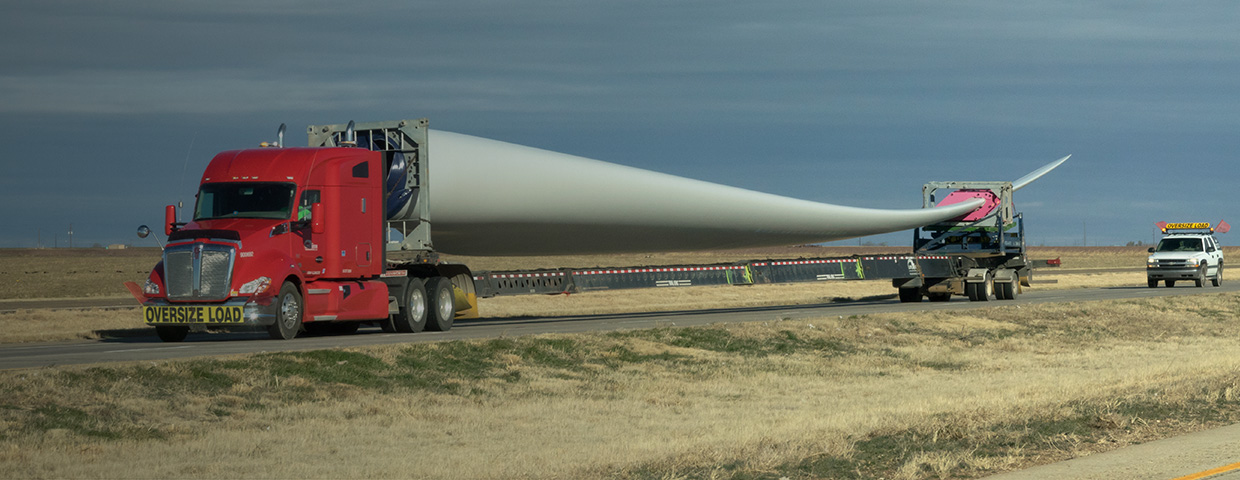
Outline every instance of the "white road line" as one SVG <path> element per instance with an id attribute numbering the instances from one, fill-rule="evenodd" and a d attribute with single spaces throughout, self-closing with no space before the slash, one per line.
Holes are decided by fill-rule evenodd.
<path id="1" fill-rule="evenodd" d="M 134 352 L 143 351 L 141 352 L 160 350 L 177 349 L 192 348 L 192 346 L 186 345 L 185 346 L 163 347 L 144 348 L 136 349 L 116 350 L 106 351 L 101 353 L 115 353 Z"/>

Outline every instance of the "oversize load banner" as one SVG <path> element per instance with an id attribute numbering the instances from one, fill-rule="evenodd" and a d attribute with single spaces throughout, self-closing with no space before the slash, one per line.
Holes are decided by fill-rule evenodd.
<path id="1" fill-rule="evenodd" d="M 147 306 L 143 307 L 146 324 L 217 324 L 242 323 L 242 306 Z"/>
<path id="2" fill-rule="evenodd" d="M 1195 223 L 1168 223 L 1165 228 L 1169 230 L 1174 229 L 1209 229 L 1211 225 L 1207 222 L 1199 222 Z"/>

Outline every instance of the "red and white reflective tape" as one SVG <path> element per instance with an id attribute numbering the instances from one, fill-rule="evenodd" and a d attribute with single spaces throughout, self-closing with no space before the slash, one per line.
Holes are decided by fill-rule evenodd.
<path id="1" fill-rule="evenodd" d="M 841 259 L 839 260 L 813 260 L 791 261 L 770 262 L 769 265 L 781 266 L 794 265 L 824 264 L 847 263 L 855 262 L 855 259 Z"/>
<path id="2" fill-rule="evenodd" d="M 563 272 L 552 272 L 548 273 L 540 273 L 518 274 L 499 274 L 491 275 L 492 278 L 502 279 L 513 278 L 538 278 L 561 277 L 567 275 Z M 474 277 L 480 279 L 484 277 Z"/>
<path id="3" fill-rule="evenodd" d="M 596 270 L 576 271 L 572 273 L 575 275 L 599 275 L 622 274 L 647 273 L 669 273 L 692 272 L 735 270 L 743 270 L 745 266 L 714 266 L 712 267 L 686 267 L 664 268 L 623 269 L 611 270 Z"/>

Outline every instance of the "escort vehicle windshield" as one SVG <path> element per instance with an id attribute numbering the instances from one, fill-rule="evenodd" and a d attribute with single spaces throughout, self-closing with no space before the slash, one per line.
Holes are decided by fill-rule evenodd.
<path id="1" fill-rule="evenodd" d="M 295 184 L 286 183 L 209 183 L 203 185 L 199 191 L 194 220 L 202 220 L 230 218 L 289 219 L 294 203 Z"/>
<path id="2" fill-rule="evenodd" d="M 1197 252 L 1202 251 L 1202 239 L 1198 238 L 1164 238 L 1159 243 L 1155 251 L 1158 252 Z"/>

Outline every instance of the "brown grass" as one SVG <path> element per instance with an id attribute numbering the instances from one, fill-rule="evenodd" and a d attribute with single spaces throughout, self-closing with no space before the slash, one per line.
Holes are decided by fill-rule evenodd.
<path id="1" fill-rule="evenodd" d="M 1192 297 L 1005 307 L 964 313 L 937 311 L 586 335 L 552 335 L 514 339 L 353 349 L 325 359 L 316 370 L 286 370 L 285 363 L 304 364 L 314 357 L 295 354 L 258 355 L 236 359 L 149 363 L 118 368 L 62 368 L 0 373 L 0 477 L 9 478 L 241 478 L 601 478 L 799 477 L 802 466 L 824 477 L 860 472 L 863 477 L 910 478 L 972 477 L 1116 447 L 1236 418 L 1240 338 L 1240 294 L 1218 294 Z M 910 450 L 883 448 L 897 460 L 880 462 L 872 453 L 887 438 L 914 439 Z M 1033 438 L 1007 437 L 1080 418 L 1087 421 Z M 1159 413 L 1203 404 L 1213 414 L 1169 419 Z M 375 386 L 358 380 L 364 372 L 391 372 L 392 383 Z M 467 370 L 475 353 L 487 356 L 480 371 Z M 378 362 L 361 371 L 330 373 L 362 362 Z M 449 362 L 408 364 L 410 358 L 449 358 Z M 52 412 L 81 422 L 52 422 Z M 418 365 L 407 379 L 401 366 Z M 99 433 L 122 432 L 115 440 Z"/>

